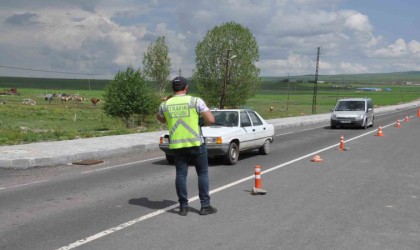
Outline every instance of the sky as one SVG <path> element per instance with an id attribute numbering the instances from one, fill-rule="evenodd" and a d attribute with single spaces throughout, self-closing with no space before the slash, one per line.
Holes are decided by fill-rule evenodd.
<path id="1" fill-rule="evenodd" d="M 118 71 L 123 71 L 128 67 L 141 68 L 144 54 L 148 46 L 160 36 L 165 36 L 171 62 L 171 78 L 179 74 L 190 77 L 195 67 L 195 47 L 213 27 L 232 21 L 250 29 L 259 46 L 259 60 L 257 64 L 262 76 L 295 76 L 315 73 L 318 46 L 320 50 L 319 75 L 401 72 L 406 71 L 420 71 L 420 1 L 416 0 L 213 0 L 38 0 L 0 0 L 0 76 L 68 78 L 103 79 L 112 79 Z"/>

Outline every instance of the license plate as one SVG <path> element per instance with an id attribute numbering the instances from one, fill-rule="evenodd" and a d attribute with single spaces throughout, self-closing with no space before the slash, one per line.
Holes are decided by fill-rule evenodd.
<path id="1" fill-rule="evenodd" d="M 351 123 L 351 121 L 339 121 L 342 123 Z"/>

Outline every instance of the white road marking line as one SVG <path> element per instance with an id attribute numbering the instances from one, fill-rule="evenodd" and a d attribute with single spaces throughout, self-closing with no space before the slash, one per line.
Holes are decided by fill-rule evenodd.
<path id="1" fill-rule="evenodd" d="M 178 207 L 178 203 L 163 209 L 158 210 L 152 213 L 147 214 L 134 220 L 129 221 L 118 226 L 101 232 L 81 240 L 75 242 L 69 245 L 60 248 L 57 250 L 67 250 L 75 248 L 92 241 L 125 228 L 135 224 L 136 223 L 143 221 L 163 213 L 167 211 L 175 208 Z"/>
<path id="2" fill-rule="evenodd" d="M 16 188 L 24 186 L 26 186 L 30 185 L 44 182 L 49 181 L 47 180 L 39 180 L 41 181 L 37 181 L 29 183 L 22 184 L 8 187 L 0 187 L 0 190 L 7 189 Z"/>
<path id="3" fill-rule="evenodd" d="M 133 220 L 124 223 L 112 228 L 103 231 L 96 234 L 62 247 L 56 250 L 67 250 L 75 248 L 105 236 L 131 226 L 139 222 L 141 222 L 151 218 L 178 207 L 178 203 L 173 205 L 145 215 Z M 261 172 L 261 174 L 264 174 L 286 166 L 301 160 L 312 156 L 316 154 L 330 149 L 339 146 L 339 143 L 335 144 L 319 150 L 300 157 L 290 161 L 271 168 Z M 212 194 L 219 192 L 236 185 L 246 181 L 254 178 L 256 176 L 252 175 L 236 181 L 212 190 L 209 192 Z M 375 131 L 370 131 L 363 134 L 352 138 L 347 140 L 347 142 L 355 140 L 362 137 L 377 132 Z M 196 196 L 189 199 L 189 202 L 196 201 L 200 197 Z M 384 128 L 393 125 L 394 123 L 382 127 Z"/>
<path id="4" fill-rule="evenodd" d="M 273 135 L 276 136 L 280 136 L 292 134 L 299 132 L 301 132 L 311 130 L 317 129 L 325 127 L 326 126 L 322 126 L 318 127 L 310 128 L 306 129 L 297 131 L 285 133 Z"/>
<path id="5" fill-rule="evenodd" d="M 156 157 L 158 158 L 154 158 L 138 161 L 136 162 L 132 162 L 124 164 L 117 165 L 103 168 L 97 169 L 94 170 L 81 172 L 81 174 L 83 174 L 95 172 L 111 169 L 120 167 L 125 166 L 141 163 L 148 161 L 160 159 L 165 158 L 163 157 Z"/>

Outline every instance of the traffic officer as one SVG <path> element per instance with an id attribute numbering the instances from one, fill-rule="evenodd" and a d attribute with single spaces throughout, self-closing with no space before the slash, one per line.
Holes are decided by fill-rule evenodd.
<path id="1" fill-rule="evenodd" d="M 215 122 L 214 117 L 205 103 L 201 98 L 195 97 L 188 95 L 188 81 L 183 77 L 179 76 L 174 78 L 172 82 L 173 96 L 161 103 L 156 118 L 163 123 L 167 122 L 169 133 L 169 147 L 173 155 L 176 168 L 176 176 L 175 183 L 178 200 L 180 205 L 179 214 L 182 216 L 186 216 L 189 210 L 187 186 L 188 162 L 193 162 L 198 176 L 198 187 L 201 206 L 199 215 L 206 215 L 216 213 L 217 209 L 210 204 L 207 149 L 201 132 L 201 125 L 209 125 Z M 204 124 L 199 124 L 200 116 L 204 119 Z"/>

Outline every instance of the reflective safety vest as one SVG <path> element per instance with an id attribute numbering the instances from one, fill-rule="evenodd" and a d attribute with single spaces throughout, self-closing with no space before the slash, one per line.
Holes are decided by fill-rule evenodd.
<path id="1" fill-rule="evenodd" d="M 169 149 L 175 149 L 192 147 L 201 145 L 201 136 L 199 124 L 199 115 L 196 106 L 198 98 L 186 95 L 182 96 L 174 96 L 161 104 L 163 113 L 168 124 L 168 127 L 170 140 Z"/>

